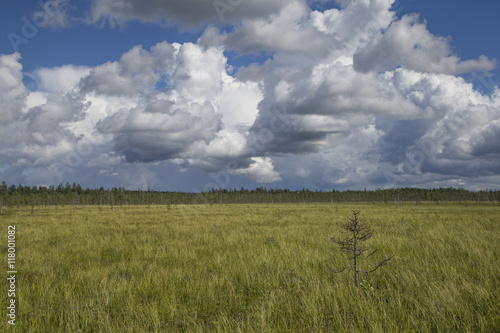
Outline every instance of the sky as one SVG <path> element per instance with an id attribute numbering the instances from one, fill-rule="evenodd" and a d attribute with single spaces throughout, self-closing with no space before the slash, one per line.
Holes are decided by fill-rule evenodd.
<path id="1" fill-rule="evenodd" d="M 500 188 L 500 20 L 499 0 L 181 0 L 160 1 L 150 0 L 37 0 L 27 1 L 1 0 L 0 5 L 0 181 L 28 186 L 78 183 L 84 187 L 123 187 L 129 189 L 196 192 L 219 188 L 278 188 L 322 190 L 373 189 L 401 186 L 426 188 L 449 187 L 483 190 Z"/>

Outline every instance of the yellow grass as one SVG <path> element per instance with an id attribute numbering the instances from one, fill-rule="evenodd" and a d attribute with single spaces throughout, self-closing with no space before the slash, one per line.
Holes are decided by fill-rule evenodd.
<path id="1" fill-rule="evenodd" d="M 361 275 L 360 288 L 354 287 L 352 273 L 333 274 L 331 270 L 345 266 L 344 254 L 330 239 L 342 230 L 337 224 L 350 214 L 351 204 L 252 204 L 230 205 L 115 206 L 113 211 L 108 207 L 81 206 L 51 207 L 31 213 L 31 207 L 5 209 L 0 217 L 1 233 L 0 253 L 4 258 L 4 276 L 7 277 L 7 225 L 16 225 L 17 310 L 15 327 L 8 324 L 6 313 L 8 284 L 5 279 L 0 297 L 2 308 L 1 332 L 335 332 L 500 332 L 500 227 L 498 206 L 486 204 L 464 206 L 425 203 L 416 205 L 355 204 L 361 210 L 360 219 L 376 231 L 366 245 L 380 251 L 373 257 L 374 262 L 385 254 L 395 256 L 388 264 L 370 275 Z M 361 261 L 362 266 L 371 262 Z"/>

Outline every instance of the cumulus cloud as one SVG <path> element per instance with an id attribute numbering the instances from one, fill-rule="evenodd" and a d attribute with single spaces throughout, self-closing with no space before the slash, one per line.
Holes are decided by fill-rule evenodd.
<path id="1" fill-rule="evenodd" d="M 498 164 L 492 160 L 497 151 L 495 121 L 500 116 L 496 96 L 491 99 L 476 92 L 472 86 L 453 74 L 481 70 L 490 71 L 496 63 L 482 56 L 479 61 L 462 61 L 451 53 L 447 40 L 433 35 L 413 17 L 394 18 L 388 10 L 393 2 L 353 1 L 345 4 L 344 10 L 332 9 L 323 13 L 315 12 L 311 16 L 315 27 L 343 42 L 343 52 L 332 49 L 327 56 L 312 63 L 297 57 L 275 55 L 273 59 L 260 66 L 249 66 L 238 73 L 242 77 L 261 77 L 264 83 L 264 98 L 259 105 L 259 115 L 251 130 L 249 142 L 263 151 L 279 154 L 306 155 L 300 161 L 314 170 L 319 168 L 310 164 L 310 156 L 317 156 L 315 163 L 325 166 L 315 173 L 323 173 L 324 182 L 341 186 L 352 186 L 370 183 L 392 183 L 396 175 L 407 174 L 406 182 L 417 181 L 420 172 L 446 176 L 446 168 L 466 170 L 459 175 L 471 174 L 472 170 L 484 170 L 484 174 L 493 173 Z M 352 38 L 342 35 L 343 30 L 335 25 L 354 8 L 366 18 L 365 30 L 357 30 L 358 37 Z M 441 150 L 419 152 L 425 156 L 419 160 L 414 158 L 414 151 L 431 138 Z M 368 131 L 371 139 L 362 143 L 353 139 Z M 388 54 L 368 56 L 368 50 L 375 50 L 374 45 Z M 460 112 L 476 119 L 467 121 L 457 117 Z M 321 152 L 334 151 L 335 163 Z M 487 162 L 480 168 L 477 161 L 481 153 Z M 382 45 L 385 39 L 394 41 L 394 45 Z M 396 61 L 387 66 L 388 60 L 390 54 Z M 363 59 L 371 63 L 364 69 Z M 386 13 L 379 16 L 374 8 Z M 418 42 L 422 47 L 414 49 Z M 282 111 L 277 113 L 277 104 Z M 448 133 L 446 140 L 442 133 Z"/>
<path id="2" fill-rule="evenodd" d="M 35 70 L 35 72 L 30 75 L 37 84 L 38 90 L 50 93 L 56 93 L 58 92 L 67 93 L 76 88 L 82 78 L 87 77 L 91 70 L 89 67 L 82 66 L 64 65 L 64 66 L 53 68 L 42 68 Z"/>
<path id="3" fill-rule="evenodd" d="M 80 101 L 71 96 L 67 95 L 56 94 L 49 96 L 44 104 L 31 108 L 17 121 L 11 124 L 16 129 L 16 133 L 12 135 L 13 141 L 8 147 L 4 146 L 3 152 L 14 157 L 21 155 L 15 163 L 20 164 L 24 164 L 47 165 L 71 151 L 78 140 L 74 133 L 67 128 L 67 124 L 77 120 L 82 117 L 86 106 Z"/>
<path id="4" fill-rule="evenodd" d="M 435 36 L 428 31 L 424 23 L 420 23 L 418 15 L 406 15 L 401 19 L 394 22 L 384 33 L 379 35 L 362 48 L 358 50 L 354 56 L 354 69 L 364 72 L 373 70 L 382 71 L 390 70 L 400 66 L 413 70 L 424 72 L 452 74 L 454 75 L 477 71 L 483 71 L 487 72 L 493 70 L 497 65 L 495 60 L 490 60 L 485 55 L 476 60 L 461 61 L 459 57 L 451 53 L 448 38 Z"/>
<path id="5" fill-rule="evenodd" d="M 19 62 L 21 57 L 19 53 L 15 53 L 11 55 L 0 55 L 0 99 L 2 103 L 2 110 L 0 114 L 0 126 L 7 126 L 16 120 L 21 116 L 21 110 L 28 94 L 28 91 L 22 82 L 23 75 L 21 62 Z"/>
<path id="6" fill-rule="evenodd" d="M 177 164 L 182 160 L 187 165 L 198 166 L 211 171 L 221 171 L 229 159 L 238 159 L 242 167 L 248 166 L 247 157 L 242 157 L 246 139 L 239 131 L 246 131 L 257 115 L 257 103 L 261 98 L 259 86 L 254 82 L 242 82 L 226 73 L 227 63 L 221 49 L 200 47 L 193 44 L 177 44 L 159 43 L 148 51 L 138 46 L 125 53 L 119 61 L 110 62 L 91 69 L 67 66 L 37 70 L 32 76 L 36 78 L 40 90 L 29 93 L 22 83 L 22 69 L 19 55 L 2 56 L 2 82 L 4 101 L 11 98 L 13 114 L 9 122 L 11 129 L 18 136 L 6 135 L 4 143 L 9 139 L 15 144 L 3 146 L 3 153 L 13 155 L 12 162 L 19 166 L 46 165 L 55 170 L 51 163 L 61 164 L 66 168 L 69 164 L 71 170 L 85 166 L 89 168 L 114 168 L 116 163 L 171 161 Z M 91 147 L 86 154 L 77 153 L 80 142 L 89 141 Z M 163 79 L 168 87 L 158 89 L 154 86 Z M 82 157 L 87 158 L 87 162 L 81 161 Z M 105 163 L 106 158 L 114 163 Z M 225 150 L 232 145 L 235 149 Z"/>
<path id="7" fill-rule="evenodd" d="M 82 92 L 96 96 L 90 99 L 94 99 L 124 98 L 130 101 L 130 105 L 124 105 L 118 110 L 119 103 L 113 110 L 101 110 L 101 114 L 106 116 L 97 119 L 95 128 L 99 133 L 111 135 L 117 152 L 123 154 L 128 162 L 170 160 L 185 159 L 187 164 L 200 166 L 207 170 L 217 170 L 225 164 L 225 159 L 238 157 L 232 151 L 222 152 L 220 148 L 227 135 L 222 133 L 234 133 L 237 138 L 239 134 L 238 130 L 244 130 L 252 124 L 257 114 L 257 103 L 261 98 L 260 89 L 255 82 L 243 82 L 227 74 L 227 61 L 220 47 L 205 48 L 192 43 L 180 44 L 160 43 L 148 51 L 140 47 L 135 47 L 123 55 L 119 61 L 98 66 L 81 82 Z M 168 81 L 168 88 L 156 89 L 153 87 L 161 80 Z M 113 80 L 113 84 L 106 83 Z"/>
<path id="8" fill-rule="evenodd" d="M 206 44 L 221 43 L 227 47 L 242 52 L 253 53 L 257 53 L 261 51 L 275 52 L 277 51 L 308 54 L 308 56 L 317 57 L 324 56 L 328 51 L 329 46 L 332 44 L 332 39 L 325 36 L 312 26 L 308 20 L 304 20 L 309 15 L 310 11 L 306 4 L 299 1 L 291 1 L 278 13 L 273 15 L 269 18 L 255 19 L 246 19 L 231 33 L 226 33 L 219 35 L 210 30 L 202 37 L 202 42 Z"/>
<path id="9" fill-rule="evenodd" d="M 346 56 L 352 59 L 352 55 L 359 49 L 382 32 L 396 19 L 396 15 L 390 9 L 394 2 L 393 0 L 355 0 L 345 2 L 342 11 L 334 8 L 323 11 L 313 11 L 310 15 L 311 24 L 319 31 L 327 35 L 336 41 L 338 46 L 335 49 L 336 56 Z"/>
<path id="10" fill-rule="evenodd" d="M 393 186 L 396 182 L 411 186 L 473 186 L 477 183 L 499 186 L 500 154 L 500 93 L 497 87 L 490 96 L 483 95 L 457 74 L 492 70 L 497 62 L 484 56 L 476 60 L 463 60 L 451 52 L 448 39 L 432 34 L 416 15 L 399 18 L 391 10 L 394 0 L 362 0 L 340 1 L 340 9 L 311 10 L 307 1 L 236 2 L 222 14 L 222 20 L 231 27 L 222 29 L 218 22 L 221 18 L 211 1 L 174 1 L 94 0 L 91 11 L 92 21 L 122 25 L 131 20 L 206 28 L 196 43 L 159 43 L 149 49 L 136 45 L 117 59 L 91 68 L 68 65 L 54 68 L 41 68 L 30 74 L 38 85 L 37 91 L 28 91 L 22 81 L 23 75 L 20 54 L 0 55 L 1 145 L 0 165 L 38 167 L 28 177 L 48 182 L 51 174 L 85 174 L 86 179 L 121 178 L 137 187 L 160 183 L 163 168 L 190 170 L 199 168 L 207 172 L 222 172 L 239 179 L 245 177 L 257 183 L 312 184 L 318 188 L 342 187 L 353 188 Z M 228 63 L 228 51 L 242 54 L 268 52 L 268 59 L 232 71 Z M 133 167 L 139 167 L 143 176 L 134 174 Z"/>
<path id="11" fill-rule="evenodd" d="M 277 182 L 281 180 L 281 178 L 278 172 L 274 171 L 274 167 L 271 159 L 267 157 L 264 158 L 260 157 L 255 157 L 251 159 L 253 163 L 247 168 L 237 170 L 238 174 L 246 175 L 255 180 L 259 183 L 270 183 Z"/>
<path id="12" fill-rule="evenodd" d="M 484 124 L 481 131 L 484 135 L 475 137 L 471 140 L 472 142 L 472 146 L 471 155 L 474 156 L 491 158 L 500 159 L 500 123 L 499 119 L 493 118 L 489 124 Z M 496 116 L 495 112 L 491 113 L 495 118 Z"/>
<path id="13" fill-rule="evenodd" d="M 84 78 L 80 84 L 82 92 L 87 93 L 94 91 L 97 94 L 113 96 L 131 96 L 153 89 L 155 84 L 160 80 L 161 74 L 170 75 L 171 71 L 170 65 L 179 45 L 162 42 L 152 47 L 151 51 L 144 50 L 140 45 L 134 47 L 122 55 L 120 61 L 109 62 L 95 67 L 88 76 Z"/>
<path id="14" fill-rule="evenodd" d="M 220 121 L 210 104 L 182 103 L 174 103 L 168 100 L 164 101 L 159 100 L 149 104 L 143 108 L 137 108 L 130 110 L 122 110 L 98 123 L 97 127 L 100 132 L 114 134 L 115 149 L 124 155 L 128 162 L 143 161 L 151 161 L 171 159 L 182 157 L 182 154 L 189 145 L 199 140 L 207 142 L 214 138 L 215 134 L 220 129 Z"/>
<path id="15" fill-rule="evenodd" d="M 0 115 L 2 119 L 0 136 L 1 140 L 0 150 L 3 155 L 9 158 L 12 165 L 47 165 L 70 151 L 78 138 L 66 127 L 71 123 L 83 117 L 86 106 L 79 97 L 61 93 L 33 96 L 24 85 L 22 81 L 23 74 L 19 53 L 11 55 L 0 55 L 0 99 L 3 105 Z"/>

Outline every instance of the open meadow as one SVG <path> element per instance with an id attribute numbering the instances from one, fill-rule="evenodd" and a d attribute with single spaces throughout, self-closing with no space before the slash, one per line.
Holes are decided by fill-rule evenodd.
<path id="1" fill-rule="evenodd" d="M 500 206 L 486 203 L 464 205 L 427 203 L 377 204 L 300 203 L 296 204 L 248 204 L 113 206 L 65 206 L 35 207 L 5 208 L 0 216 L 4 276 L 0 298 L 2 306 L 1 332 L 337 332 L 500 332 Z M 354 287 L 352 272 L 334 273 L 330 270 L 346 266 L 346 255 L 330 238 L 342 236 L 339 225 L 354 207 L 361 210 L 360 219 L 374 229 L 375 235 L 365 243 L 371 249 L 380 249 L 371 260 L 359 260 L 362 268 L 386 255 L 394 255 L 393 259 L 372 274 L 361 274 L 359 288 Z M 7 246 L 8 225 L 16 225 L 16 326 L 8 325 L 6 315 L 8 301 Z"/>

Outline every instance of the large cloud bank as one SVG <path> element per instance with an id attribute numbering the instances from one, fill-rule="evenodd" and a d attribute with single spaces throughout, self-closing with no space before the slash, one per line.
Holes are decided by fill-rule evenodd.
<path id="1" fill-rule="evenodd" d="M 183 170 L 195 167 L 210 172 L 246 177 L 263 184 L 281 184 L 287 187 L 383 187 L 398 184 L 412 186 L 463 186 L 471 188 L 498 187 L 500 183 L 500 91 L 497 86 L 490 95 L 481 94 L 458 74 L 490 71 L 496 67 L 496 61 L 485 56 L 464 61 L 450 50 L 449 40 L 432 34 L 416 15 L 398 17 L 393 9 L 393 0 L 362 0 L 342 1 L 341 9 L 311 10 L 312 1 L 234 1 L 232 6 L 215 8 L 213 2 L 200 0 L 180 1 L 94 0 L 86 21 L 90 24 L 123 25 L 132 20 L 179 26 L 183 29 L 202 29 L 198 43 L 159 43 L 148 50 L 139 45 L 124 53 L 120 59 L 89 68 L 67 65 L 55 68 L 44 68 L 30 74 L 38 84 L 37 91 L 29 91 L 23 83 L 22 59 L 20 53 L 0 55 L 0 140 L 0 164 L 2 172 L 19 178 L 29 182 L 58 183 L 68 172 L 88 181 L 94 175 L 115 176 L 129 187 L 146 187 L 160 181 L 159 170 L 168 166 Z M 266 52 L 271 56 L 263 63 L 255 63 L 235 70 L 228 66 L 227 51 L 245 54 Z"/>

